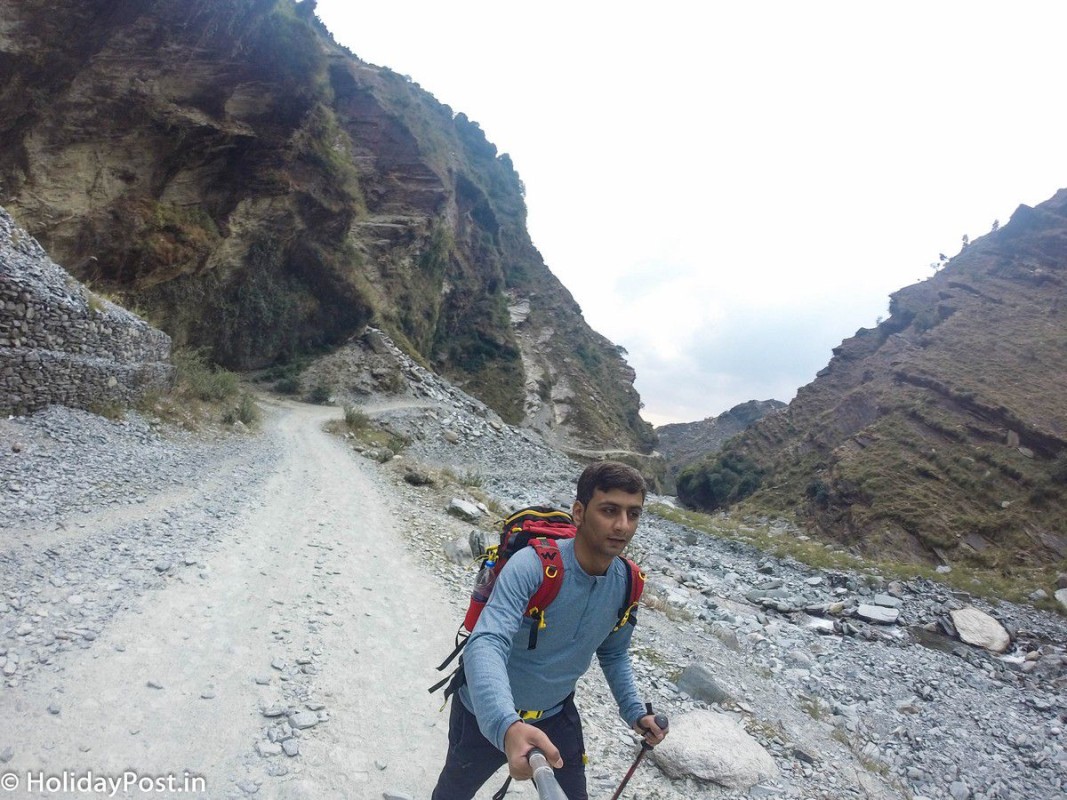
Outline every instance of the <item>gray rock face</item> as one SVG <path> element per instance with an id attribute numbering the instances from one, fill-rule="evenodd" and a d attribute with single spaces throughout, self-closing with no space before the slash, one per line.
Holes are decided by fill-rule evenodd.
<path id="1" fill-rule="evenodd" d="M 728 716 L 709 711 L 693 711 L 671 720 L 671 733 L 653 752 L 654 761 L 665 773 L 674 778 L 692 777 L 732 789 L 746 790 L 762 781 L 778 779 L 779 771 L 774 760 L 763 747 Z"/>
<path id="2" fill-rule="evenodd" d="M 1067 609 L 1067 588 L 1063 588 L 1056 591 L 1054 595 L 1055 598 L 1066 611 Z"/>

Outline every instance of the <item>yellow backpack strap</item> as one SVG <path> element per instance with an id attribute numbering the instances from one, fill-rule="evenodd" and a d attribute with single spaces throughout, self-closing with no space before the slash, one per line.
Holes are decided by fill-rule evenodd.
<path id="1" fill-rule="evenodd" d="M 636 614 L 646 581 L 646 576 L 635 562 L 627 558 L 620 556 L 626 566 L 627 585 L 626 592 L 623 605 L 619 609 L 618 621 L 612 632 L 618 631 L 627 623 L 636 625 Z"/>

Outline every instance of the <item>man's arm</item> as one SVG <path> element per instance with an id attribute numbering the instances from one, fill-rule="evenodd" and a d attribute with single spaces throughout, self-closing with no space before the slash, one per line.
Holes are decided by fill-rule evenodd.
<path id="1" fill-rule="evenodd" d="M 464 650 L 463 663 L 473 710 L 483 735 L 505 752 L 505 733 L 520 719 L 516 710 L 507 670 L 507 665 L 514 635 L 518 630 L 530 598 L 540 584 L 541 573 L 537 554 L 531 549 L 524 549 L 511 558 L 500 573 L 489 599 Z"/>
<path id="2" fill-rule="evenodd" d="M 606 680 L 617 704 L 621 718 L 631 727 L 635 726 L 646 714 L 645 708 L 638 695 L 634 681 L 629 649 L 634 625 L 626 624 L 608 636 L 597 650 L 597 656 Z"/>
<path id="3" fill-rule="evenodd" d="M 653 715 L 648 713 L 645 707 L 640 701 L 633 678 L 632 665 L 629 653 L 629 646 L 634 626 L 627 624 L 621 629 L 609 635 L 597 652 L 599 662 L 619 708 L 620 715 L 625 722 L 648 741 L 650 745 L 655 746 L 663 740 L 667 731 L 659 727 Z"/>

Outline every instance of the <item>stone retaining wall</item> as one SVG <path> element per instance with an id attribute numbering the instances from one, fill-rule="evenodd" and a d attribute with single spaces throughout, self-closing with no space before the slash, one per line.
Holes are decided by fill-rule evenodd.
<path id="1" fill-rule="evenodd" d="M 91 292 L 49 259 L 43 248 L 0 207 L 0 413 L 25 413 L 53 404 L 96 410 L 133 404 L 150 391 L 165 390 L 173 382 L 169 337 L 137 316 Z"/>

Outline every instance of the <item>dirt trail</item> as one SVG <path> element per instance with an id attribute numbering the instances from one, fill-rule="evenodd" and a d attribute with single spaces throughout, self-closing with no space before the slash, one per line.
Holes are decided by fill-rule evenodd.
<path id="1" fill-rule="evenodd" d="M 339 416 L 338 409 L 280 404 L 268 411 L 264 435 L 279 437 L 285 454 L 258 496 L 250 496 L 229 540 L 201 559 L 202 567 L 183 571 L 113 620 L 89 649 L 67 651 L 56 659 L 59 672 L 43 672 L 4 698 L 6 724 L 19 724 L 15 757 L 0 769 L 23 778 L 19 788 L 0 797 L 55 797 L 55 792 L 27 790 L 26 775 L 121 775 L 125 769 L 152 776 L 188 772 L 204 776 L 208 789 L 183 796 L 207 797 L 380 798 L 387 789 L 417 798 L 428 797 L 443 755 L 447 725 L 425 690 L 433 666 L 450 645 L 456 614 L 440 594 L 442 588 L 407 554 L 382 480 L 341 443 L 320 430 L 325 419 Z M 260 712 L 274 703 L 305 711 L 307 698 L 329 718 L 301 733 L 298 757 L 259 755 L 256 746 L 269 744 L 263 733 L 273 722 Z M 120 792 L 113 796 L 167 796 L 159 793 Z M 75 793 L 61 796 L 105 797 L 109 794 Z"/>

